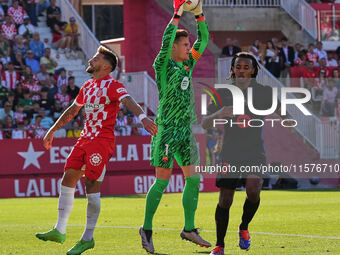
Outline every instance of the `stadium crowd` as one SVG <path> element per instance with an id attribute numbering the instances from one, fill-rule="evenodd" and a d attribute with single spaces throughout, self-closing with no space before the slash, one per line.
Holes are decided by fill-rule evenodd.
<path id="1" fill-rule="evenodd" d="M 271 74 L 277 78 L 281 79 L 287 86 L 304 87 L 310 90 L 312 94 L 313 109 L 320 115 L 329 117 L 334 116 L 340 117 L 340 80 L 339 76 L 340 68 L 340 47 L 334 52 L 326 52 L 323 48 L 322 41 L 315 44 L 309 44 L 307 48 L 298 43 L 291 45 L 286 37 L 280 39 L 274 38 L 264 44 L 257 39 L 247 50 L 254 55 L 262 65 L 266 67 Z M 237 43 L 237 41 L 230 38 L 226 38 L 226 45 L 223 49 L 221 55 L 223 57 L 233 56 L 242 50 Z"/>
<path id="2" fill-rule="evenodd" d="M 60 20 L 61 14 L 60 8 L 55 5 L 55 0 L 47 1 L 39 1 L 27 0 L 25 1 L 0 1 L 0 75 L 0 139 L 11 139 L 42 138 L 51 126 L 78 95 L 79 88 L 75 83 L 75 77 L 63 67 L 56 69 L 58 65 L 59 53 L 54 59 L 51 55 L 51 46 L 60 53 L 65 53 L 67 58 L 76 58 L 79 49 L 77 44 L 78 28 L 74 18 L 70 18 L 70 24 Z M 115 131 L 115 135 L 142 135 L 147 134 L 142 127 L 138 119 L 122 107 L 118 117 Z M 55 137 L 80 137 L 84 115 L 84 110 L 69 124 L 55 133 Z M 37 29 L 39 18 L 46 9 L 47 24 L 51 29 L 53 36 L 51 44 L 41 41 Z M 44 45 L 51 45 L 49 48 Z"/>

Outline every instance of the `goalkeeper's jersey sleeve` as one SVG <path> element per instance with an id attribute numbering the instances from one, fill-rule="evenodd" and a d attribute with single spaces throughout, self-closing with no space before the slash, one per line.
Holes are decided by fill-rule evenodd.
<path id="1" fill-rule="evenodd" d="M 192 83 L 192 76 L 193 68 L 208 44 L 209 36 L 208 28 L 206 22 L 197 22 L 197 39 L 193 46 L 190 53 L 189 60 L 182 63 L 177 63 L 171 59 L 171 51 L 176 35 L 177 27 L 170 23 L 165 30 L 162 41 L 162 47 L 154 62 L 153 66 L 155 70 L 156 81 L 159 93 L 159 104 L 156 121 L 157 125 L 174 126 L 189 126 L 192 124 L 197 122 L 197 117 L 195 111 L 195 101 Z"/>

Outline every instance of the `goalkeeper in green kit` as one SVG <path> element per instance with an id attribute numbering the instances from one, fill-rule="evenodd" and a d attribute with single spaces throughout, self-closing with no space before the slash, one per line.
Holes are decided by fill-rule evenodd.
<path id="1" fill-rule="evenodd" d="M 202 0 L 193 11 L 197 22 L 197 30 L 198 37 L 192 48 L 190 46 L 189 35 L 186 30 L 178 29 L 179 20 L 183 12 L 183 8 L 184 0 L 174 0 L 174 16 L 166 28 L 163 36 L 161 50 L 156 58 L 153 66 L 156 74 L 156 80 L 159 92 L 159 105 L 156 121 L 159 131 L 157 135 L 152 137 L 151 150 L 151 165 L 156 166 L 156 180 L 150 188 L 147 194 L 145 216 L 143 226 L 138 230 L 141 236 L 143 248 L 148 252 L 154 253 L 152 237 L 152 221 L 164 191 L 168 185 L 172 172 L 174 157 L 182 170 L 185 177 L 185 185 L 183 193 L 182 202 L 184 210 L 185 222 L 185 226 L 180 234 L 181 238 L 192 242 L 201 246 L 210 247 L 210 243 L 206 241 L 199 235 L 194 223 L 195 217 L 195 212 L 197 208 L 200 179 L 199 175 L 193 173 L 194 166 L 199 164 L 199 153 L 196 141 L 191 129 L 191 124 L 196 123 L 197 119 L 195 111 L 194 95 L 192 81 L 192 74 L 194 66 L 204 51 L 208 43 L 209 37 L 209 33 L 202 10 Z"/>

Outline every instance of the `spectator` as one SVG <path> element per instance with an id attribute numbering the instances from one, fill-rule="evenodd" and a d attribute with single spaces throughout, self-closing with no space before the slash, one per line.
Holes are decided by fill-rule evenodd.
<path id="1" fill-rule="evenodd" d="M 46 109 L 49 114 L 51 109 L 51 108 L 54 103 L 54 100 L 52 100 L 48 99 L 48 90 L 50 90 L 46 87 L 44 87 L 41 89 L 41 93 L 40 106 L 45 109 Z"/>
<path id="2" fill-rule="evenodd" d="M 35 34 L 35 29 L 33 25 L 30 23 L 30 19 L 26 14 L 24 17 L 24 23 L 19 26 L 18 30 L 18 34 L 22 36 L 26 41 L 30 41 L 33 36 L 34 32 Z"/>
<path id="3" fill-rule="evenodd" d="M 317 80 L 315 80 L 318 76 L 314 69 L 314 62 L 312 61 L 307 61 L 307 67 L 303 73 L 304 83 L 304 87 L 310 90 L 311 90 L 311 88 L 315 86 L 316 82 L 315 81 Z"/>
<path id="4" fill-rule="evenodd" d="M 338 90 L 340 93 L 340 81 L 339 70 L 337 69 L 333 69 L 332 76 L 333 79 L 335 83 L 334 84 L 334 85 Z"/>
<path id="5" fill-rule="evenodd" d="M 25 66 L 24 72 L 23 73 L 21 77 L 21 83 L 23 84 L 27 83 L 27 81 L 33 77 L 33 79 L 34 83 L 38 83 L 39 81 L 37 75 L 33 73 L 31 67 L 29 66 Z"/>
<path id="6" fill-rule="evenodd" d="M 78 121 L 74 120 L 72 123 L 72 128 L 67 131 L 67 137 L 80 137 L 80 135 L 82 131 L 80 127 L 79 128 L 79 124 Z"/>
<path id="7" fill-rule="evenodd" d="M 26 4 L 25 8 L 27 11 L 27 13 L 31 21 L 34 26 L 38 26 L 37 21 L 38 23 L 38 20 L 36 10 L 36 5 L 38 5 L 39 1 L 40 0 L 26 0 Z"/>
<path id="8" fill-rule="evenodd" d="M 273 36 L 272 40 L 271 40 L 275 48 L 281 48 L 279 46 L 279 42 L 278 38 L 274 37 Z"/>
<path id="9" fill-rule="evenodd" d="M 312 61 L 315 67 L 316 66 L 318 65 L 318 59 L 319 61 L 318 54 L 314 52 L 314 44 L 310 43 L 312 44 L 309 44 L 307 55 L 307 59 L 308 61 Z"/>
<path id="10" fill-rule="evenodd" d="M 40 0 L 38 4 L 37 2 L 36 9 L 36 13 L 37 17 L 42 15 L 42 12 L 47 9 L 50 5 L 50 4 L 49 0 Z"/>
<path id="11" fill-rule="evenodd" d="M 78 48 L 78 38 L 80 34 L 79 33 L 78 28 L 78 24 L 75 23 L 76 21 L 74 17 L 71 17 L 69 20 L 70 23 L 66 25 L 64 32 L 65 32 L 65 36 L 67 37 L 66 49 L 67 48 L 70 50 L 77 50 Z"/>
<path id="12" fill-rule="evenodd" d="M 260 50 L 260 48 L 261 42 L 259 40 L 255 40 L 252 46 L 250 47 L 249 52 L 253 54 L 259 62 L 262 62 L 262 54 Z"/>
<path id="13" fill-rule="evenodd" d="M 14 91 L 15 96 L 14 103 L 16 106 L 19 102 L 19 100 L 24 98 L 24 89 L 22 83 L 19 82 L 16 87 Z"/>
<path id="14" fill-rule="evenodd" d="M 24 83 L 24 88 L 29 90 L 30 92 L 30 96 L 34 102 L 39 101 L 40 101 L 41 97 L 40 94 L 41 89 L 41 85 L 38 83 L 34 82 L 33 75 L 30 75 L 26 81 L 25 85 Z"/>
<path id="15" fill-rule="evenodd" d="M 53 75 L 55 73 L 55 69 L 58 65 L 57 61 L 49 55 L 51 55 L 51 49 L 46 47 L 44 56 L 41 58 L 40 62 L 41 66 L 42 64 L 46 64 L 47 68 L 47 72 Z"/>
<path id="16" fill-rule="evenodd" d="M 23 7 L 19 6 L 19 1 L 15 0 L 14 0 L 12 6 L 8 8 L 7 14 L 13 18 L 14 23 L 18 26 L 22 24 L 23 24 L 24 16 L 27 15 L 27 14 Z"/>
<path id="17" fill-rule="evenodd" d="M 8 42 L 4 39 L 4 35 L 2 34 L 0 34 L 0 54 L 1 54 L 4 59 L 5 57 L 6 62 L 2 64 L 5 64 L 10 61 L 11 48 Z"/>
<path id="18" fill-rule="evenodd" d="M 46 115 L 46 112 L 44 108 L 40 108 L 39 113 L 40 116 L 42 116 L 41 123 L 40 125 L 47 130 L 54 124 L 54 122 L 52 118 Z"/>
<path id="19" fill-rule="evenodd" d="M 294 47 L 295 47 L 294 61 L 296 61 L 298 57 L 299 52 L 302 50 L 302 45 L 300 43 L 296 43 Z"/>
<path id="20" fill-rule="evenodd" d="M 320 72 L 323 71 L 327 79 L 328 78 L 332 76 L 332 72 L 331 71 L 327 66 L 327 60 L 325 58 L 322 58 L 321 60 L 320 58 L 319 65 L 318 71 Z"/>
<path id="21" fill-rule="evenodd" d="M 295 60 L 294 65 L 297 66 L 306 66 L 306 60 L 307 60 L 306 56 L 306 52 L 305 51 L 301 51 L 300 53 L 299 51 L 298 58 Z"/>
<path id="22" fill-rule="evenodd" d="M 19 73 L 23 73 L 23 72 L 25 68 L 25 61 L 24 59 L 21 51 L 17 51 L 15 54 L 14 59 L 13 57 L 12 62 L 14 66 L 15 71 L 17 71 Z"/>
<path id="23" fill-rule="evenodd" d="M 24 124 L 24 121 L 21 121 L 17 122 L 17 127 L 13 129 L 12 130 L 12 134 L 11 138 L 14 139 L 25 139 L 29 137 L 27 136 L 29 136 Z"/>
<path id="24" fill-rule="evenodd" d="M 13 122 L 13 117 L 11 115 L 7 115 L 4 120 L 4 124 L 3 126 L 4 130 L 3 135 L 4 133 L 4 138 L 7 139 L 11 139 L 12 137 L 12 129 L 16 127 L 15 126 Z"/>
<path id="25" fill-rule="evenodd" d="M 40 71 L 37 75 L 39 83 L 44 86 L 48 86 L 51 85 L 51 80 L 50 75 L 51 74 L 47 73 L 47 65 L 45 64 L 41 64 L 40 67 Z"/>
<path id="26" fill-rule="evenodd" d="M 24 88 L 23 96 L 25 96 L 21 99 L 19 99 L 19 104 L 21 104 L 24 106 L 24 110 L 27 114 L 28 113 L 33 109 L 33 100 L 31 98 L 29 90 L 25 89 Z"/>
<path id="27" fill-rule="evenodd" d="M 12 109 L 13 105 L 12 105 L 7 101 L 6 103 L 5 101 L 4 108 L 0 108 L 0 121 L 4 121 L 6 117 L 7 116 L 11 116 L 13 119 L 14 114 Z"/>
<path id="28" fill-rule="evenodd" d="M 51 115 L 55 122 L 58 119 L 63 111 L 62 102 L 61 102 L 57 100 L 55 100 L 54 103 L 54 105 L 51 110 Z"/>
<path id="29" fill-rule="evenodd" d="M 27 115 L 24 111 L 24 106 L 21 104 L 19 104 L 15 106 L 16 110 L 14 113 L 13 118 L 14 118 L 14 122 L 17 123 L 22 121 L 23 122 L 25 117 L 27 117 Z"/>
<path id="30" fill-rule="evenodd" d="M 334 80 L 329 80 L 328 84 L 324 90 L 323 93 L 323 97 L 321 109 L 323 117 L 324 116 L 326 116 L 331 117 L 335 115 L 335 106 L 336 101 L 335 100 L 338 92 L 337 88 L 334 87 Z"/>
<path id="31" fill-rule="evenodd" d="M 4 35 L 5 39 L 10 40 L 12 44 L 14 42 L 12 42 L 17 34 L 17 30 L 15 25 L 14 25 L 11 17 L 10 16 L 6 16 L 5 19 L 5 23 L 1 25 L 1 33 Z"/>
<path id="32" fill-rule="evenodd" d="M 12 106 L 12 110 L 16 109 L 14 108 L 15 104 L 14 103 L 15 97 L 15 93 L 12 91 L 10 91 L 7 96 L 7 100 Z"/>
<path id="33" fill-rule="evenodd" d="M 55 100 L 58 101 L 62 102 L 62 107 L 66 108 L 67 107 L 70 105 L 71 101 L 71 97 L 68 93 L 67 95 L 67 85 L 63 85 L 62 87 L 61 85 L 61 92 L 56 94 L 55 96 Z"/>
<path id="34" fill-rule="evenodd" d="M 35 117 L 35 121 L 34 124 L 29 127 L 29 134 L 31 138 L 42 139 L 44 136 L 47 130 L 41 126 L 42 115 L 38 115 Z"/>
<path id="35" fill-rule="evenodd" d="M 27 56 L 26 55 L 27 49 L 28 51 L 28 46 L 24 44 L 23 36 L 19 35 L 18 34 L 15 38 L 15 43 L 13 47 L 13 51 L 15 55 L 19 50 L 21 52 L 23 57 Z"/>
<path id="36" fill-rule="evenodd" d="M 47 26 L 49 26 L 52 30 L 54 29 L 54 25 L 56 24 L 60 26 L 64 26 L 62 25 L 65 23 L 61 22 L 61 10 L 60 8 L 56 6 L 56 0 L 50 0 L 50 5 L 47 9 Z"/>
<path id="37" fill-rule="evenodd" d="M 8 90 L 7 88 L 1 85 L 0 88 L 0 107 L 3 107 L 5 101 L 7 100 Z"/>
<path id="38" fill-rule="evenodd" d="M 141 135 L 142 130 L 143 128 L 138 118 L 137 117 L 137 121 L 135 117 L 132 113 L 127 115 L 127 126 L 126 124 L 127 135 L 131 136 L 131 135 L 135 136 L 137 135 Z"/>
<path id="39" fill-rule="evenodd" d="M 38 115 L 41 107 L 40 106 L 39 102 L 34 102 L 33 105 L 32 110 L 27 113 L 29 118 L 31 119 L 30 125 L 34 124 L 36 116 Z"/>
<path id="40" fill-rule="evenodd" d="M 226 47 L 225 45 L 223 49 L 222 48 L 222 52 L 221 56 L 224 57 L 231 57 L 238 53 L 239 52 L 241 52 L 241 49 L 238 47 L 234 45 L 233 46 L 232 40 L 231 38 L 227 38 L 226 41 Z"/>
<path id="41" fill-rule="evenodd" d="M 2 86 L 3 86 L 10 90 L 14 90 L 15 89 L 18 82 L 19 82 L 20 78 L 19 74 L 14 70 L 14 66 L 13 63 L 9 62 L 8 65 L 8 70 L 2 73 Z"/>
<path id="42" fill-rule="evenodd" d="M 34 59 L 34 54 L 32 50 L 28 50 L 27 53 L 27 55 L 25 61 L 26 65 L 30 67 L 33 73 L 36 74 L 39 72 L 40 68 L 40 62 L 39 64 L 38 60 Z"/>
<path id="43" fill-rule="evenodd" d="M 328 55 L 328 57 L 327 66 L 332 67 L 338 67 L 338 63 L 337 56 L 335 53 L 330 52 Z"/>
<path id="44" fill-rule="evenodd" d="M 74 76 L 70 76 L 68 79 L 67 93 L 71 96 L 72 99 L 75 99 L 76 98 L 78 94 L 80 89 L 75 84 L 75 78 Z"/>
<path id="45" fill-rule="evenodd" d="M 127 118 L 124 114 L 122 110 L 119 110 L 116 121 L 115 132 L 116 135 L 121 136 L 127 136 L 127 127 L 126 129 L 127 123 Z"/>
<path id="46" fill-rule="evenodd" d="M 40 40 L 40 36 L 38 32 L 34 32 L 33 37 L 33 38 L 29 43 L 29 48 L 33 51 L 34 55 L 34 58 L 40 61 L 41 58 L 44 54 L 44 43 Z"/>
<path id="47" fill-rule="evenodd" d="M 290 72 L 290 67 L 294 66 L 295 53 L 293 47 L 289 46 L 288 43 L 288 39 L 285 37 L 284 36 L 281 40 L 281 46 L 280 51 L 281 67 L 281 77 L 283 78 L 287 78 L 287 77 Z"/>
<path id="48" fill-rule="evenodd" d="M 316 45 L 316 49 L 315 47 L 314 52 L 315 53 L 318 55 L 318 59 L 321 60 L 323 58 L 325 58 L 327 61 L 327 53 L 324 49 L 323 51 L 323 45 L 321 41 L 318 41 Z"/>
<path id="49" fill-rule="evenodd" d="M 265 62 L 265 66 L 269 71 L 271 73 L 277 78 L 280 77 L 280 60 L 279 51 L 274 45 L 272 41 L 267 41 L 266 46 L 267 46 L 266 51 Z"/>
<path id="50" fill-rule="evenodd" d="M 66 70 L 63 68 L 59 69 L 60 73 L 57 79 L 57 83 L 58 93 L 61 93 L 61 88 L 62 86 L 66 86 L 67 88 L 68 80 L 68 79 L 66 75 Z"/>

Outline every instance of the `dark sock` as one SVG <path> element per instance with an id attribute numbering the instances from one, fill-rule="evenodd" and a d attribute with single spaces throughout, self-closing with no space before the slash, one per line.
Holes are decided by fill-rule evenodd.
<path id="1" fill-rule="evenodd" d="M 152 230 L 144 230 L 145 233 L 148 241 L 149 242 L 152 235 Z"/>
<path id="2" fill-rule="evenodd" d="M 259 206 L 260 202 L 260 199 L 258 202 L 254 203 L 247 199 L 246 198 L 243 208 L 242 222 L 240 226 L 239 225 L 240 230 L 248 230 L 248 226 L 251 221 L 253 218 Z"/>
<path id="3" fill-rule="evenodd" d="M 224 247 L 224 240 L 228 226 L 229 218 L 229 208 L 225 209 L 226 208 L 222 208 L 218 205 L 217 205 L 215 213 L 215 217 L 216 229 L 217 239 L 216 246 L 219 246 Z"/>

